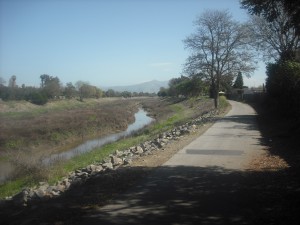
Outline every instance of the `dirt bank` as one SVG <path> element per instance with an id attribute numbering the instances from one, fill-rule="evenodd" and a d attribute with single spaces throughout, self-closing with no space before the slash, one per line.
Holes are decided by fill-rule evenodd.
<path id="1" fill-rule="evenodd" d="M 134 114 L 138 108 L 138 102 L 131 100 L 116 99 L 108 101 L 80 102 L 75 100 L 71 100 L 62 102 L 54 102 L 50 103 L 44 107 L 34 107 L 29 103 L 14 103 L 12 108 L 3 107 L 0 117 L 0 153 L 7 152 L 12 152 L 17 150 L 35 153 L 42 151 L 44 154 L 53 153 L 71 145 L 94 136 L 98 137 L 126 129 L 128 125 L 134 121 Z"/>

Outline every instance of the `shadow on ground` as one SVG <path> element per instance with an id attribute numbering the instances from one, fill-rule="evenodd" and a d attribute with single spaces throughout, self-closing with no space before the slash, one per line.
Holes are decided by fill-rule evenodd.
<path id="1" fill-rule="evenodd" d="M 149 168 L 143 167 L 121 168 L 90 179 L 81 185 L 74 186 L 63 195 L 55 199 L 46 200 L 27 207 L 18 207 L 8 206 L 0 209 L 0 218 L 1 224 L 55 224 L 59 225 L 66 224 L 177 224 L 185 225 L 192 224 L 209 224 L 213 225 L 236 224 L 258 224 L 295 225 L 300 224 L 300 197 L 299 154 L 297 150 L 297 134 L 290 134 L 286 136 L 275 135 L 272 131 L 272 126 L 281 131 L 272 120 L 266 122 L 262 117 L 258 117 L 263 137 L 260 141 L 273 154 L 281 155 L 289 164 L 290 168 L 279 171 L 242 171 L 226 170 L 220 167 L 185 167 L 181 166 L 171 167 Z M 237 121 L 248 129 L 255 129 L 252 121 L 253 117 L 244 116 L 242 117 L 230 117 L 225 119 L 231 121 Z M 105 205 L 110 202 L 109 207 Z"/>
<path id="2" fill-rule="evenodd" d="M 161 167 L 150 173 L 147 177 L 143 178 L 150 168 L 120 168 L 118 172 L 114 171 L 100 177 L 90 179 L 84 184 L 73 188 L 59 198 L 46 201 L 24 208 L 7 208 L 1 211 L 1 224 L 214 224 L 285 224 L 294 225 L 299 224 L 300 220 L 298 213 L 300 209 L 300 194 L 299 183 L 289 179 L 286 175 L 287 171 L 271 172 L 231 171 L 216 167 L 199 168 L 195 167 Z M 104 203 L 102 199 L 109 199 L 125 189 L 129 189 L 110 202 L 114 206 L 101 208 L 99 203 Z M 133 185 L 133 188 L 128 188 Z"/>

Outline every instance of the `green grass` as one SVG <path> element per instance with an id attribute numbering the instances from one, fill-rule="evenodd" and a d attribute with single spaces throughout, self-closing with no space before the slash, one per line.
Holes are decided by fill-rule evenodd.
<path id="1" fill-rule="evenodd" d="M 20 178 L 16 180 L 7 182 L 4 184 L 0 185 L 0 199 L 3 199 L 8 196 L 11 196 L 17 193 L 22 190 L 22 188 L 29 186 L 32 186 L 36 184 L 30 177 L 23 177 L 25 178 Z"/>
<path id="2" fill-rule="evenodd" d="M 227 100 L 225 96 L 220 96 L 219 99 L 219 108 L 224 109 L 228 107 L 230 105 Z"/>

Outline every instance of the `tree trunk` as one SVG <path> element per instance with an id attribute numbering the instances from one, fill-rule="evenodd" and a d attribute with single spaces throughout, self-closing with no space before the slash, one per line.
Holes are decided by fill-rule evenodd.
<path id="1" fill-rule="evenodd" d="M 219 95 L 218 91 L 215 91 L 214 99 L 214 103 L 216 110 L 219 106 Z"/>
<path id="2" fill-rule="evenodd" d="M 214 101 L 214 105 L 216 109 L 219 107 L 219 87 L 218 82 L 212 82 L 212 90 Z"/>

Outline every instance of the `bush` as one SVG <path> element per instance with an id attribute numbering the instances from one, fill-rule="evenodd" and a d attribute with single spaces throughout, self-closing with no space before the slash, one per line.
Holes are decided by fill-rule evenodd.
<path id="1" fill-rule="evenodd" d="M 12 166 L 14 169 L 12 177 L 14 179 L 27 176 L 28 177 L 29 177 L 35 181 L 45 181 L 47 180 L 49 175 L 50 167 L 42 161 L 46 158 L 43 156 L 32 156 L 25 151 L 19 150 L 16 151 L 18 152 L 9 153 L 9 161 Z"/>
<path id="2" fill-rule="evenodd" d="M 283 62 L 276 63 L 267 65 L 267 75 L 266 86 L 267 92 L 272 101 L 276 102 L 276 109 L 281 113 L 286 115 L 300 117 L 300 63 L 292 61 L 287 61 Z"/>
<path id="3" fill-rule="evenodd" d="M 32 93 L 29 99 L 31 103 L 38 105 L 43 105 L 47 103 L 48 101 L 48 99 L 44 94 L 36 92 L 37 93 Z"/>

